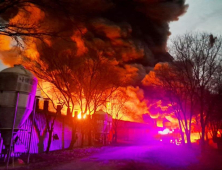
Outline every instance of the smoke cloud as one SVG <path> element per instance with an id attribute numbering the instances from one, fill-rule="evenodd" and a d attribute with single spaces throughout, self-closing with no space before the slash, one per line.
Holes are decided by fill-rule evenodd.
<path id="1" fill-rule="evenodd" d="M 123 63 L 137 63 L 146 66 L 154 66 L 157 62 L 168 61 L 172 60 L 172 58 L 166 51 L 166 45 L 167 39 L 170 34 L 169 29 L 169 22 L 177 20 L 179 16 L 186 12 L 187 6 L 185 4 L 185 0 L 106 0 L 76 0 L 72 1 L 68 0 L 63 1 L 59 0 L 55 2 L 42 0 L 38 1 L 32 0 L 29 6 L 25 7 L 25 10 L 17 10 L 17 15 L 13 14 L 14 17 L 3 17 L 11 20 L 9 21 L 14 24 L 28 21 L 30 25 L 36 22 L 41 22 L 41 29 L 45 29 L 48 28 L 62 31 L 61 35 L 68 37 L 76 43 L 75 47 L 79 49 L 85 48 L 84 50 L 79 50 L 79 55 L 83 54 L 86 48 L 83 45 L 96 48 L 98 50 L 103 50 L 105 55 L 117 58 L 117 60 Z M 59 43 L 57 42 L 51 44 L 51 45 Z M 26 12 L 30 13 L 28 16 Z M 43 19 L 46 22 L 42 22 Z M 81 38 L 84 40 L 81 42 Z"/>
<path id="2" fill-rule="evenodd" d="M 7 22 L 15 24 L 23 24 L 28 22 L 29 24 L 38 25 L 38 29 L 43 30 L 52 30 L 59 33 L 57 37 L 46 37 L 42 40 L 27 41 L 28 38 L 24 39 L 26 42 L 23 55 L 30 58 L 41 57 L 47 59 L 46 55 L 50 57 L 50 51 L 46 51 L 42 44 L 44 41 L 44 45 L 58 53 L 62 51 L 70 50 L 75 51 L 75 56 L 81 56 L 86 54 L 91 50 L 99 51 L 106 57 L 115 60 L 124 71 L 123 72 L 131 81 L 131 85 L 141 85 L 141 81 L 150 70 L 149 67 L 154 67 L 157 62 L 169 62 L 173 59 L 166 50 L 166 46 L 167 40 L 170 35 L 169 28 L 169 23 L 178 19 L 178 17 L 185 13 L 188 7 L 185 3 L 185 0 L 59 0 L 55 1 L 41 0 L 32 0 L 27 4 L 33 4 L 26 7 L 24 2 L 21 0 L 22 4 L 17 6 L 12 15 L 9 16 L 10 10 L 0 16 Z M 9 47 L 11 47 L 10 43 L 4 43 L 5 47 L 0 49 L 1 59 L 5 64 L 12 65 L 18 53 L 14 53 L 10 51 Z M 19 8 L 24 5 L 22 9 Z"/>
<path id="3" fill-rule="evenodd" d="M 76 49 L 78 57 L 88 52 L 88 49 L 93 49 L 102 52 L 104 56 L 117 60 L 121 66 L 129 71 L 134 69 L 137 72 L 132 72 L 133 75 L 137 74 L 137 82 L 138 84 L 149 71 L 149 67 L 154 67 L 157 62 L 167 62 L 172 61 L 172 57 L 166 50 L 166 45 L 169 34 L 169 22 L 178 20 L 178 17 L 185 13 L 188 7 L 185 3 L 185 0 L 111 0 L 89 0 L 91 1 L 77 0 L 70 4 L 71 1 L 63 1 L 61 6 L 67 11 L 65 14 L 61 12 L 61 7 L 54 7 L 59 11 L 60 16 L 55 12 L 45 10 L 46 16 L 51 19 L 46 19 L 47 23 L 49 23 L 60 30 L 62 30 L 61 35 L 70 38 L 69 46 L 64 40 L 51 40 L 51 47 L 62 50 L 69 48 Z M 45 55 L 39 48 L 40 55 Z"/>

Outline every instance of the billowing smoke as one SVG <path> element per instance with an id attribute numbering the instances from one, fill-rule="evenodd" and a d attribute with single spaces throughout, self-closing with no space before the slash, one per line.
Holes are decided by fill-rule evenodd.
<path id="1" fill-rule="evenodd" d="M 34 25 L 38 25 L 38 29 L 42 31 L 47 30 L 51 30 L 58 32 L 57 37 L 44 37 L 42 41 L 36 40 L 31 41 L 26 38 L 25 55 L 31 58 L 45 56 L 52 57 L 50 51 L 43 47 L 42 42 L 45 42 L 46 47 L 52 49 L 56 52 L 72 49 L 76 51 L 76 56 L 86 55 L 90 50 L 94 50 L 102 52 L 104 56 L 115 59 L 128 75 L 133 78 L 132 85 L 139 85 L 141 81 L 149 71 L 149 67 L 154 67 L 155 63 L 172 61 L 172 58 L 166 50 L 167 39 L 170 34 L 169 29 L 169 23 L 178 19 L 178 17 L 185 13 L 187 8 L 185 4 L 185 0 L 59 0 L 55 1 L 41 0 L 32 0 L 28 3 L 34 5 L 20 9 L 18 5 L 12 16 L 5 15 L 1 17 L 11 23 L 25 24 L 20 21 L 30 22 Z M 6 47 L 0 50 L 1 58 L 5 64 L 13 64 L 17 53 L 13 53 Z M 5 44 L 13 47 L 13 42 L 7 43 Z M 24 15 L 24 11 L 28 11 L 29 15 Z"/>
<path id="2" fill-rule="evenodd" d="M 166 48 L 167 39 L 170 34 L 169 29 L 169 22 L 177 20 L 179 16 L 186 12 L 187 6 L 185 4 L 185 0 L 108 0 L 91 0 L 89 1 L 79 0 L 72 4 L 73 11 L 69 6 L 71 1 L 65 1 L 62 6 L 67 10 L 68 19 L 64 15 L 57 20 L 55 25 L 61 24 L 63 32 L 64 35 L 71 38 L 74 43 L 71 45 L 60 40 L 54 41 L 50 44 L 56 47 L 56 49 L 61 48 L 71 48 L 76 47 L 77 51 L 77 55 L 82 55 L 87 52 L 87 49 L 94 49 L 100 51 L 102 51 L 105 56 L 116 59 L 119 63 L 121 65 L 129 71 L 136 70 L 137 76 L 134 85 L 141 81 L 149 70 L 149 66 L 153 67 L 156 63 L 161 62 L 171 61 L 172 57 L 167 53 Z M 54 13 L 50 12 L 48 15 L 52 19 L 56 17 Z"/>
<path id="3" fill-rule="evenodd" d="M 119 0 L 115 1 L 112 1 L 112 6 L 106 11 L 94 16 L 87 21 L 89 31 L 92 35 L 92 40 L 96 39 L 101 41 L 100 43 L 105 47 L 110 47 L 107 53 L 115 53 L 116 57 L 120 60 L 126 63 L 139 63 L 145 65 L 154 66 L 154 64 L 160 61 L 170 61 L 171 57 L 166 52 L 166 42 L 169 35 L 170 35 L 168 23 L 171 21 L 178 19 L 178 16 L 184 13 L 186 9 L 186 7 L 183 0 L 167 0 L 163 1 L 159 0 L 133 0 Z"/>
<path id="4" fill-rule="evenodd" d="M 166 52 L 166 45 L 167 39 L 170 34 L 168 22 L 177 20 L 179 16 L 185 12 L 187 8 L 185 4 L 185 0 L 105 0 L 92 0 L 86 1 L 82 0 L 48 1 L 43 0 L 37 1 L 33 0 L 29 2 L 35 4 L 25 9 L 15 10 L 13 14 L 15 17 L 9 16 L 8 12 L 2 14 L 5 14 L 3 18 L 10 19 L 10 22 L 15 23 L 27 22 L 28 18 L 28 24 L 33 24 L 33 20 L 41 22 L 41 29 L 49 27 L 55 29 L 59 27 L 59 31 L 63 31 L 62 35 L 71 36 L 70 34 L 75 34 L 79 31 L 86 44 L 103 51 L 110 56 L 115 56 L 120 61 L 127 63 L 139 63 L 148 66 L 154 66 L 155 63 L 162 61 L 169 61 L 173 58 Z M 15 15 L 16 11 L 20 13 L 19 17 Z M 27 15 L 24 11 L 34 14 Z M 79 43 L 77 41 L 75 46 L 79 47 Z M 41 8 L 42 12 L 35 8 Z M 35 10 L 30 10 L 30 8 L 35 9 Z M 80 31 L 85 30 L 83 33 Z M 45 22 L 40 21 L 45 20 Z"/>

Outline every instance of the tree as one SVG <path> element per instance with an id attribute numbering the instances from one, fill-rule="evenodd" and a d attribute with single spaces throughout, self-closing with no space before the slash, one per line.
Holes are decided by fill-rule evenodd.
<path id="1" fill-rule="evenodd" d="M 75 98 L 73 94 L 76 92 L 72 89 L 75 85 L 71 78 L 72 70 L 74 68 L 76 68 L 79 63 L 80 62 L 74 59 L 69 51 L 58 52 L 58 51 L 45 47 L 44 52 L 45 55 L 40 59 L 41 58 L 37 58 L 34 60 L 29 59 L 31 58 L 26 58 L 24 65 L 36 75 L 40 81 L 43 81 L 43 85 L 47 85 L 44 87 L 50 89 L 46 92 L 44 88 L 43 89 L 47 94 L 48 98 L 51 98 L 54 104 L 58 102 L 70 109 L 70 113 L 73 113 L 74 111 L 75 106 L 76 102 Z M 72 148 L 77 139 L 76 138 L 77 123 L 76 118 L 77 120 L 77 115 L 75 115 L 76 117 L 70 119 L 70 122 L 72 126 L 72 139 L 70 145 L 70 149 Z"/>
<path id="2" fill-rule="evenodd" d="M 85 117 L 87 114 L 91 114 L 98 110 L 98 108 L 106 102 L 108 98 L 119 86 L 123 84 L 121 81 L 125 79 L 119 75 L 122 70 L 115 61 L 106 58 L 100 53 L 93 51 L 85 55 L 80 57 L 75 55 L 75 51 L 67 50 L 59 51 L 49 48 L 45 52 L 43 56 L 34 60 L 27 58 L 25 65 L 32 71 L 33 71 L 38 78 L 43 80 L 52 84 L 56 91 L 60 93 L 59 97 L 67 108 L 71 108 L 71 113 L 73 113 L 75 108 L 79 108 L 80 110 L 81 118 Z M 75 137 L 77 121 L 76 122 L 77 114 L 73 121 L 73 127 L 72 140 L 70 146 L 71 149 L 76 140 Z M 82 128 L 82 133 L 85 133 L 85 131 L 91 131 L 91 128 Z"/>
<path id="3" fill-rule="evenodd" d="M 46 149 L 46 153 L 49 153 L 52 140 L 52 136 L 54 129 L 54 124 L 56 119 L 59 114 L 61 114 L 62 104 L 58 105 L 61 107 L 56 107 L 53 101 L 53 97 L 48 95 L 47 93 L 47 89 L 43 89 L 43 87 L 39 84 L 38 83 L 38 88 L 40 88 L 42 93 L 42 97 L 45 98 L 44 103 L 44 107 L 42 111 L 39 107 L 38 105 L 36 112 L 37 111 L 39 118 L 43 120 L 39 122 L 43 122 L 43 124 L 42 124 L 44 128 L 41 134 L 41 131 L 38 126 L 36 120 L 33 121 L 36 130 L 39 141 L 38 145 L 39 151 L 39 152 L 43 152 L 44 150 L 44 140 L 48 131 L 48 140 Z M 55 112 L 55 114 L 52 110 L 51 112 L 52 108 Z M 50 102 L 50 106 L 49 108 L 49 104 Z M 51 90 L 53 90 L 52 88 Z"/>
<path id="4" fill-rule="evenodd" d="M 219 143 L 218 140 L 217 136 L 218 132 L 218 130 L 222 128 L 222 118 L 221 109 L 222 111 L 221 102 L 221 98 L 222 100 L 221 94 L 216 94 L 215 96 L 215 94 L 210 98 L 214 98 L 212 100 L 211 109 L 211 113 L 209 115 L 208 121 L 206 126 L 207 126 L 211 136 L 212 136 L 213 140 L 215 143 Z"/>
<path id="5" fill-rule="evenodd" d="M 219 139 L 218 136 L 218 132 L 222 127 L 222 107 L 221 103 L 222 99 L 222 89 L 221 85 L 222 81 L 221 67 L 217 70 L 218 72 L 216 78 L 216 83 L 214 87 L 214 93 L 212 94 L 209 95 L 211 96 L 207 99 L 210 100 L 208 107 L 210 111 L 209 118 L 207 123 L 207 127 L 212 137 L 214 142 L 218 144 L 218 148 L 222 146 L 222 134 Z"/>
<path id="6" fill-rule="evenodd" d="M 175 117 L 178 119 L 178 124 L 179 126 L 182 139 L 182 142 L 185 143 L 184 134 L 183 136 L 183 131 L 185 131 L 187 142 L 189 144 L 190 144 L 190 140 L 191 126 L 192 118 L 194 114 L 194 104 L 195 99 L 193 93 L 192 94 L 193 88 L 189 83 L 186 82 L 190 81 L 187 78 L 183 68 L 181 68 L 181 64 L 177 62 L 173 63 L 169 63 L 157 64 L 154 69 L 153 71 L 152 71 L 147 75 L 143 81 L 144 86 L 152 86 L 163 94 L 161 100 L 165 101 L 164 100 L 169 102 L 173 108 Z"/>
<path id="7" fill-rule="evenodd" d="M 221 66 L 222 54 L 222 47 L 221 49 L 222 41 L 222 37 L 215 37 L 211 34 L 203 33 L 194 33 L 192 34 L 186 34 L 182 36 L 178 36 L 177 38 L 172 41 L 172 46 L 170 47 L 171 53 L 175 58 L 175 60 L 181 63 L 181 68 L 186 71 L 186 77 L 188 78 L 186 82 L 193 88 L 192 95 L 195 95 L 198 102 L 198 114 L 200 114 L 200 118 L 196 121 L 199 121 L 201 125 L 201 142 L 204 143 L 205 130 L 209 116 L 210 112 L 206 112 L 207 101 L 206 98 L 208 93 L 213 93 L 216 82 L 215 80 L 217 76 L 218 70 Z"/>
<path id="8" fill-rule="evenodd" d="M 123 84 L 120 80 L 120 76 L 118 67 L 114 62 L 107 59 L 100 54 L 96 54 L 95 58 L 91 57 L 91 58 L 86 57 L 84 60 L 83 65 L 79 66 L 72 75 L 72 80 L 76 82 L 75 92 L 75 97 L 77 102 L 80 107 L 81 112 L 84 117 L 87 113 L 90 114 L 94 113 L 107 102 L 108 98 L 117 90 L 119 86 Z M 82 127 L 82 133 L 88 132 L 89 137 L 89 144 L 91 144 L 91 131 L 92 127 L 90 127 L 88 122 L 88 125 Z"/>
<path id="9" fill-rule="evenodd" d="M 6 36 L 10 37 L 17 42 L 17 45 L 22 46 L 24 45 L 24 40 L 26 41 L 27 38 L 31 38 L 44 39 L 45 36 L 56 36 L 56 32 L 55 28 L 49 28 L 45 21 L 43 16 L 36 16 L 38 15 L 33 16 L 33 11 L 38 11 L 37 15 L 42 10 L 39 8 L 43 7 L 43 2 L 32 0 L 28 1 L 24 0 L 9 0 L 7 1 L 1 1 L 0 4 L 0 14 L 1 18 L 0 25 L 0 35 Z M 42 13 L 44 13 L 43 10 Z"/>
<path id="10" fill-rule="evenodd" d="M 128 114 L 125 112 L 129 111 L 125 105 L 126 102 L 128 101 L 129 97 L 126 93 L 126 89 L 122 87 L 119 87 L 108 99 L 108 100 L 105 106 L 106 110 L 106 112 L 112 115 L 113 120 L 112 121 L 112 128 L 114 133 L 113 136 L 112 141 L 116 143 L 117 143 L 118 135 L 118 126 L 119 122 L 123 117 L 123 116 Z"/>
<path id="11" fill-rule="evenodd" d="M 48 89 L 50 86 L 47 87 L 47 89 L 43 89 L 42 84 L 41 86 L 39 82 L 38 86 L 43 93 L 44 93 L 43 95 L 46 99 L 46 101 L 43 101 L 48 103 L 45 107 L 45 103 L 44 106 L 43 112 L 46 123 L 46 129 L 49 134 L 49 136 L 47 144 L 46 153 L 49 153 L 52 140 L 52 136 L 54 129 L 54 124 L 56 119 L 59 114 L 61 114 L 61 111 L 63 107 L 64 103 L 60 97 L 58 96 L 59 94 L 56 88 L 52 87 L 49 89 Z M 48 102 L 50 102 L 51 103 L 53 108 L 55 111 L 55 113 L 53 113 L 49 111 L 49 107 Z M 60 104 L 56 106 L 54 101 L 56 100 Z M 53 95 L 49 95 L 49 90 L 50 90 Z"/>
<path id="12" fill-rule="evenodd" d="M 39 39 L 43 40 L 49 37 L 60 37 L 65 38 L 70 40 L 70 37 L 73 32 L 74 28 L 81 32 L 77 23 L 84 19 L 86 15 L 95 13 L 99 11 L 103 11 L 111 6 L 111 3 L 103 1 L 98 3 L 94 5 L 95 1 L 91 1 L 67 0 L 10 0 L 0 1 L 0 35 L 9 36 L 18 43 L 17 45 L 23 46 L 30 37 Z"/>

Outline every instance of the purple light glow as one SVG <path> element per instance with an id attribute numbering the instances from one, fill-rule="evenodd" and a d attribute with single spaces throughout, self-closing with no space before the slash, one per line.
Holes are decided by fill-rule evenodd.
<path id="1" fill-rule="evenodd" d="M 135 162 L 140 161 L 146 162 L 149 163 L 149 161 L 154 162 L 165 165 L 167 167 L 172 167 L 178 169 L 180 169 L 185 168 L 191 164 L 195 164 L 199 163 L 199 161 L 196 157 L 200 154 L 199 150 L 193 150 L 183 146 L 168 145 L 156 144 L 152 144 L 148 145 L 135 146 L 115 147 L 110 147 L 104 152 L 97 154 L 90 156 L 92 157 L 84 158 L 83 161 L 94 160 L 95 160 L 106 163 L 106 164 L 113 160 L 117 161 L 118 160 L 123 162 L 125 160 L 134 160 Z M 172 155 L 170 156 L 167 155 Z"/>

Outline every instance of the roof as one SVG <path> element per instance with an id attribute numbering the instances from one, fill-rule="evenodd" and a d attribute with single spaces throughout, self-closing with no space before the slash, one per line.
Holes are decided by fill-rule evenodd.
<path id="1" fill-rule="evenodd" d="M 26 75 L 31 77 L 35 77 L 34 76 L 31 72 L 24 68 L 24 65 L 23 67 L 20 63 L 19 65 L 14 65 L 14 67 L 10 67 L 5 69 L 0 72 L 5 73 L 13 73 Z"/>

